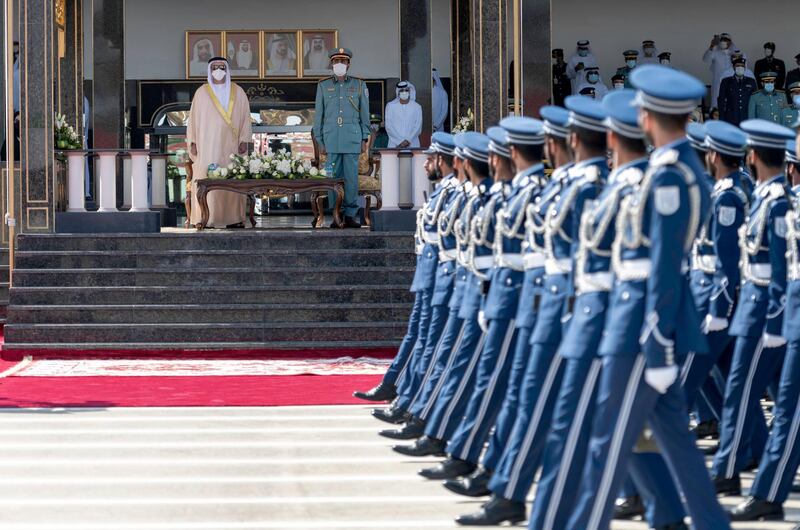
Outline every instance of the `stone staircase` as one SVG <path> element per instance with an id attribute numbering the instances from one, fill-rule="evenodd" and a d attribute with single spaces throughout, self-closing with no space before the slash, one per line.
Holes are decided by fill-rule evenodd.
<path id="1" fill-rule="evenodd" d="M 143 349 L 270 349 L 395 347 L 403 336 L 412 300 L 409 290 L 414 268 L 413 240 L 409 234 L 373 233 L 365 231 L 302 231 L 170 233 L 147 235 L 21 235 L 18 239 L 14 285 L 10 292 L 4 350 L 21 352 L 42 349 L 101 349 L 120 350 Z"/>

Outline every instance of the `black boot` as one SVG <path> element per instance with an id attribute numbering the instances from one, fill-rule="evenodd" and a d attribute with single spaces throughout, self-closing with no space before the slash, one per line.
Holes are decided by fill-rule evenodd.
<path id="1" fill-rule="evenodd" d="M 399 424 L 403 423 L 409 419 L 409 415 L 407 411 L 394 407 L 387 408 L 379 408 L 373 409 L 372 414 L 375 418 L 390 424 Z"/>
<path id="2" fill-rule="evenodd" d="M 617 499 L 614 506 L 613 519 L 622 520 L 632 519 L 638 516 L 644 516 L 645 510 L 641 497 L 638 495 L 627 497 L 621 499 Z"/>
<path id="3" fill-rule="evenodd" d="M 370 390 L 365 392 L 357 391 L 353 393 L 354 397 L 364 400 L 374 402 L 392 401 L 396 398 L 397 394 L 395 385 L 388 383 L 382 382 Z"/>
<path id="4" fill-rule="evenodd" d="M 446 480 L 443 484 L 445 488 L 457 494 L 472 497 L 479 497 L 491 495 L 491 491 L 487 488 L 492 475 L 492 471 L 479 467 L 475 472 L 468 476 L 461 479 L 456 479 Z"/>
<path id="5" fill-rule="evenodd" d="M 713 483 L 717 494 L 722 495 L 741 496 L 741 484 L 739 475 L 738 474 L 731 478 L 719 477 L 713 477 Z"/>
<path id="6" fill-rule="evenodd" d="M 707 439 L 705 438 L 718 439 L 719 437 L 718 420 L 709 420 L 704 422 L 699 423 L 693 430 L 693 431 L 698 439 Z"/>
<path id="7" fill-rule="evenodd" d="M 526 516 L 524 503 L 508 500 L 498 496 L 492 496 L 489 502 L 485 504 L 479 512 L 474 513 L 457 517 L 455 521 L 457 524 L 465 526 L 496 526 L 508 521 L 511 525 L 524 521 Z"/>
<path id="8" fill-rule="evenodd" d="M 385 430 L 379 432 L 380 435 L 390 439 L 403 440 L 409 440 L 419 438 L 424 435 L 425 422 L 412 416 L 405 426 L 401 429 Z"/>
<path id="9" fill-rule="evenodd" d="M 678 522 L 672 523 L 665 525 L 659 526 L 653 530 L 690 530 L 683 520 Z"/>
<path id="10" fill-rule="evenodd" d="M 345 216 L 344 221 L 344 228 L 361 228 L 362 225 L 353 217 Z"/>
<path id="11" fill-rule="evenodd" d="M 473 473 L 477 465 L 463 460 L 450 457 L 433 468 L 427 468 L 421 470 L 417 473 L 427 479 L 438 480 L 452 479 Z"/>
<path id="12" fill-rule="evenodd" d="M 737 506 L 728 514 L 731 521 L 772 521 L 785 519 L 782 504 L 769 502 L 765 500 L 753 497 L 749 497 L 747 500 Z"/>
<path id="13" fill-rule="evenodd" d="M 396 452 L 408 456 L 416 457 L 437 456 L 444 456 L 445 443 L 443 441 L 425 436 L 421 437 L 414 444 L 408 445 L 396 445 L 391 448 Z"/>

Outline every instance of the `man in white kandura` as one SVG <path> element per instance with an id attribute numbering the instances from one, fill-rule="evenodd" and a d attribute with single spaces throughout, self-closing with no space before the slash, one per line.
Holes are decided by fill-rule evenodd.
<path id="1" fill-rule="evenodd" d="M 422 107 L 415 101 L 416 95 L 415 87 L 407 81 L 400 81 L 396 87 L 396 98 L 386 105 L 385 114 L 385 125 L 389 137 L 388 148 L 420 148 L 419 135 L 422 129 Z"/>
<path id="2" fill-rule="evenodd" d="M 207 178 L 207 171 L 210 164 L 216 164 L 222 167 L 229 165 L 232 153 L 245 154 L 252 137 L 249 102 L 245 92 L 237 85 L 230 82 L 229 67 L 227 60 L 221 57 L 213 57 L 207 64 L 208 83 L 199 88 L 193 97 L 187 129 L 187 142 L 190 147 L 190 156 L 192 160 L 195 180 Z M 216 190 L 208 194 L 209 216 L 208 227 L 220 228 L 233 227 L 244 227 L 246 196 L 231 192 Z M 192 198 L 192 215 L 191 224 L 196 225 L 200 219 L 199 203 L 193 193 Z"/>

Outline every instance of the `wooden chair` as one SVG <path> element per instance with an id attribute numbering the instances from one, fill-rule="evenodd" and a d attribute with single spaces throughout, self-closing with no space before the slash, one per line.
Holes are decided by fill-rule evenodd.
<path id="1" fill-rule="evenodd" d="M 191 222 L 192 183 L 193 171 L 193 161 L 187 157 L 184 165 L 186 173 L 186 195 L 185 199 L 186 219 L 183 227 L 188 228 L 192 227 Z"/>

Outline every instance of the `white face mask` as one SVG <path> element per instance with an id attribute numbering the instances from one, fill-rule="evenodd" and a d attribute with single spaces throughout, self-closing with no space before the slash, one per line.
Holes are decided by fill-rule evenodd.
<path id="1" fill-rule="evenodd" d="M 624 83 L 615 83 L 614 85 L 614 89 L 616 90 L 620 90 L 624 89 Z"/>
<path id="2" fill-rule="evenodd" d="M 800 94 L 796 94 L 792 96 L 792 99 L 793 103 L 796 108 L 800 108 Z"/>
<path id="3" fill-rule="evenodd" d="M 662 59 L 660 62 L 660 64 L 664 65 L 668 65 L 670 64 L 670 60 L 668 59 Z"/>
<path id="4" fill-rule="evenodd" d="M 740 66 L 738 66 L 734 68 L 736 76 L 740 77 L 744 76 L 745 70 L 745 68 Z"/>
<path id="5" fill-rule="evenodd" d="M 633 69 L 631 68 L 635 68 L 637 64 L 637 61 L 635 60 L 627 60 L 626 63 L 627 67 Z"/>
<path id="6" fill-rule="evenodd" d="M 345 75 L 347 71 L 347 65 L 343 63 L 335 63 L 332 68 L 335 75 L 341 77 Z"/>
<path id="7" fill-rule="evenodd" d="M 399 99 L 403 101 L 405 101 L 409 100 L 410 96 L 410 93 L 408 92 L 400 92 L 399 95 Z"/>
<path id="8" fill-rule="evenodd" d="M 766 57 L 772 57 L 773 53 L 773 50 L 769 49 L 770 48 L 765 48 L 764 52 Z"/>
<path id="9" fill-rule="evenodd" d="M 224 80 L 225 79 L 227 74 L 225 70 L 221 70 L 217 69 L 212 71 L 211 75 L 215 80 L 220 81 Z"/>
<path id="10" fill-rule="evenodd" d="M 729 43 L 724 41 L 720 42 L 719 46 L 721 50 L 727 50 L 729 46 Z"/>

